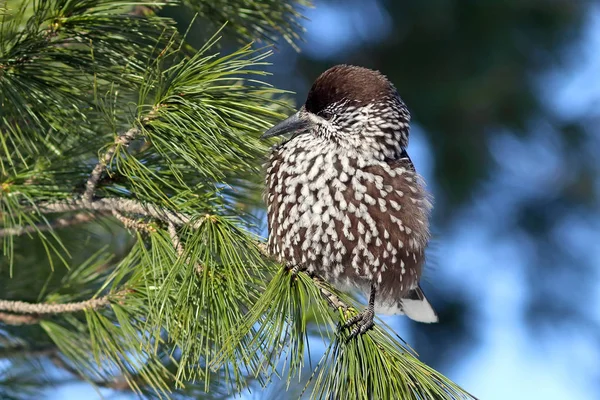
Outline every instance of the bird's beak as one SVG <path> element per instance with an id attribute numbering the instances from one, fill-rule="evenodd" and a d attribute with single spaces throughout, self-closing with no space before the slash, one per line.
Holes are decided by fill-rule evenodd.
<path id="1" fill-rule="evenodd" d="M 311 125 L 311 121 L 299 111 L 292 115 L 286 119 L 280 122 L 268 130 L 261 136 L 261 139 L 266 139 L 272 137 L 293 133 L 294 135 L 299 134 L 306 132 Z"/>

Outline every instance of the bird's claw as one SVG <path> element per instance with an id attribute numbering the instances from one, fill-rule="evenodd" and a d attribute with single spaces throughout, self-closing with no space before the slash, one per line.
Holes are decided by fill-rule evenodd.
<path id="1" fill-rule="evenodd" d="M 375 314 L 373 310 L 367 309 L 348 320 L 343 326 L 343 330 L 352 327 L 353 327 L 346 341 L 348 342 L 357 336 L 365 333 L 369 330 L 374 326 L 374 318 Z"/>
<path id="2" fill-rule="evenodd" d="M 296 278 L 299 273 L 299 272 L 307 270 L 306 269 L 306 267 L 299 265 L 295 265 L 292 267 L 293 266 L 288 266 L 288 269 L 292 277 Z"/>

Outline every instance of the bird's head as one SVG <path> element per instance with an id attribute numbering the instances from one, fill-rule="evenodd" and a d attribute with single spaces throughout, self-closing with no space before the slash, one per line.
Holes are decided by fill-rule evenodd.
<path id="1" fill-rule="evenodd" d="M 345 65 L 338 65 L 327 70 L 318 77 L 310 89 L 305 103 L 298 112 L 269 129 L 262 137 L 265 138 L 287 134 L 301 135 L 310 134 L 338 142 L 372 142 L 386 152 L 397 153 L 408 145 L 410 115 L 392 83 L 380 72 L 361 67 Z"/>

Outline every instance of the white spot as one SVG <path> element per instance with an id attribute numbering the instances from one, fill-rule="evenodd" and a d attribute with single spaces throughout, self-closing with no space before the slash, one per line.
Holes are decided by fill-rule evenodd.
<path id="1" fill-rule="evenodd" d="M 357 225 L 358 232 L 361 234 L 364 234 L 365 232 L 365 228 L 363 224 L 359 221 Z"/>
<path id="2" fill-rule="evenodd" d="M 365 194 L 364 197 L 364 199 L 367 204 L 374 205 L 377 203 L 375 199 L 368 194 Z"/>

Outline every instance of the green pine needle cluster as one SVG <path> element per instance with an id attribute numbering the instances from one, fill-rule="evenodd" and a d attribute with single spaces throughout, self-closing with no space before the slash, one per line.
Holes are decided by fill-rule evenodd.
<path id="1" fill-rule="evenodd" d="M 460 399 L 471 400 L 475 398 L 467 393 L 457 385 L 419 360 L 413 351 L 398 341 L 387 329 L 377 328 L 348 342 L 345 332 L 335 337 L 316 369 L 316 377 L 311 398 L 336 398 L 338 393 L 342 392 L 352 394 L 352 398 L 365 399 L 369 398 L 429 399 L 443 400 Z"/>
<path id="2" fill-rule="evenodd" d="M 307 384 L 314 398 L 471 398 L 438 373 L 418 361 L 415 355 L 378 325 L 373 332 L 348 343 L 338 326 L 358 310 L 354 300 L 307 273 L 293 274 L 267 257 L 255 233 L 261 222 L 252 211 L 260 209 L 261 164 L 269 148 L 258 136 L 290 110 L 285 93 L 264 82 L 269 50 L 248 44 L 227 52 L 218 46 L 220 37 L 273 42 L 280 37 L 293 44 L 299 40 L 302 1 L 233 1 L 11 0 L 0 4 L 0 234 L 3 248 L 0 273 L 0 398 L 35 398 L 49 385 L 78 379 L 99 387 L 133 391 L 148 397 L 224 397 L 281 378 L 291 388 L 310 364 L 310 342 L 318 338 L 330 346 Z M 219 28 L 200 49 L 194 49 L 172 19 L 162 16 L 170 7 L 183 7 L 196 13 L 195 22 Z"/>
<path id="3" fill-rule="evenodd" d="M 225 2 L 216 2 L 209 0 L 184 0 L 185 4 L 207 20 L 218 26 L 227 22 L 231 24 L 240 40 L 251 41 L 259 39 L 271 43 L 276 43 L 280 37 L 296 48 L 296 43 L 301 40 L 300 32 L 303 30 L 301 22 L 303 17 L 298 7 L 310 7 L 311 3 L 307 0 L 298 0 L 293 2 L 277 0 L 232 0 Z"/>
<path id="4" fill-rule="evenodd" d="M 358 312 L 359 307 L 351 297 L 339 292 L 323 281 L 317 280 L 302 272 L 294 274 L 285 268 L 281 268 L 248 315 L 245 321 L 228 340 L 215 364 L 220 365 L 234 354 L 245 362 L 252 374 L 265 384 L 275 375 L 285 380 L 288 387 L 292 384 L 294 379 L 300 380 L 305 363 L 304 357 L 309 347 L 309 334 L 329 345 L 322 358 L 314 367 L 303 392 L 310 388 L 310 398 L 321 399 L 349 398 L 364 399 L 434 399 L 445 400 L 460 399 L 471 400 L 475 398 L 438 372 L 421 362 L 414 351 L 399 341 L 380 320 L 372 331 L 348 341 L 349 330 L 342 328 L 343 324 Z M 336 297 L 344 307 L 339 307 L 337 315 L 323 295 L 324 291 Z M 317 331 L 310 332 L 309 325 L 317 325 Z M 247 340 L 243 347 L 238 346 L 241 340 Z"/>

